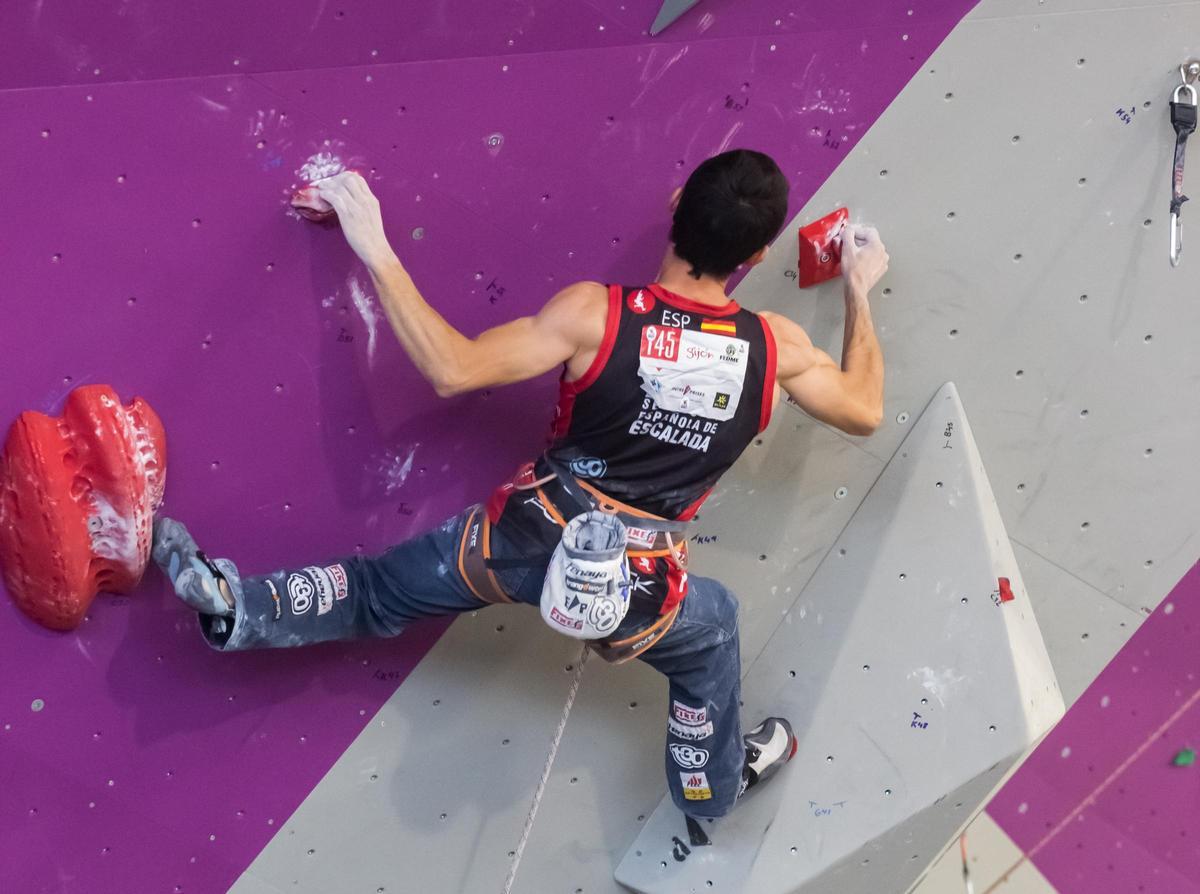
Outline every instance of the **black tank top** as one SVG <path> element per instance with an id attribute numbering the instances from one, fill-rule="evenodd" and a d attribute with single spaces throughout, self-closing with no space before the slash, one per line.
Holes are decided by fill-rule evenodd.
<path id="1" fill-rule="evenodd" d="M 652 285 L 634 288 L 611 285 L 606 330 L 595 360 L 585 374 L 574 382 L 562 381 L 548 455 L 611 497 L 649 513 L 668 518 L 691 518 L 716 483 L 768 423 L 773 406 L 776 357 L 774 338 L 762 318 L 731 300 L 720 308 L 701 304 Z"/>

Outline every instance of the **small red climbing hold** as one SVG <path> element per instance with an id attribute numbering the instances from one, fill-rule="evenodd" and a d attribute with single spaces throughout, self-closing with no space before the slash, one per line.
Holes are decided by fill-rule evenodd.
<path id="1" fill-rule="evenodd" d="M 291 199 L 291 205 L 301 216 L 310 221 L 319 222 L 325 221 L 335 217 L 336 213 L 332 206 L 325 200 L 319 196 L 317 188 L 312 185 L 304 187 L 296 192 Z"/>
<path id="2" fill-rule="evenodd" d="M 999 580 L 1000 603 L 1010 602 L 1014 600 L 1014 595 L 1011 588 L 1011 584 L 1009 578 L 1001 577 Z"/>
<path id="3" fill-rule="evenodd" d="M 840 275 L 841 232 L 849 216 L 848 209 L 843 207 L 799 230 L 799 269 L 798 284 L 802 288 L 815 285 Z"/>

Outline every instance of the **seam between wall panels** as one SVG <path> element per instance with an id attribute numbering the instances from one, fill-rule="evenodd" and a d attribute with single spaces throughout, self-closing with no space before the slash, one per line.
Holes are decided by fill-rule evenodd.
<path id="1" fill-rule="evenodd" d="M 1008 14 L 998 11 L 987 13 L 982 10 L 986 6 L 1001 6 L 1008 0 L 983 0 L 962 19 L 964 23 L 975 23 L 1010 19 L 1063 17 L 1075 15 L 1093 16 L 1108 13 L 1149 9 L 1155 10 L 1191 7 L 1197 5 L 1197 0 L 1174 0 L 1174 2 L 1156 2 L 1129 3 L 1118 6 L 1094 7 L 1066 10 L 1025 11 Z"/>
<path id="2" fill-rule="evenodd" d="M 21 92 L 81 88 L 97 88 L 130 84 L 152 84 L 164 82 L 264 76 L 310 72 L 319 73 L 409 65 L 467 62 L 472 61 L 528 58 L 540 56 L 576 55 L 634 49 L 678 48 L 694 44 L 716 44 L 739 41 L 780 41 L 792 38 L 813 38 L 819 35 L 886 30 L 888 25 L 867 25 L 860 27 L 828 27 L 776 33 L 746 34 L 711 37 L 699 35 L 671 40 L 650 38 L 643 33 L 635 35 L 625 29 L 631 36 L 630 42 L 599 46 L 583 46 L 477 55 L 448 56 L 321 66 L 312 66 L 173 75 L 168 77 L 108 80 L 0 87 L 0 94 Z M 947 15 L 926 18 L 905 27 L 914 30 L 951 22 L 957 26 L 966 19 Z M 622 27 L 614 23 L 605 23 L 607 27 Z"/>

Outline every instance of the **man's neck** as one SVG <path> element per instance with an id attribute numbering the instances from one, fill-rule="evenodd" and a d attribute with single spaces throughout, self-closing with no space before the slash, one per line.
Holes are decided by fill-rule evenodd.
<path id="1" fill-rule="evenodd" d="M 727 278 L 719 280 L 706 274 L 697 279 L 690 274 L 691 265 L 681 259 L 669 248 L 665 256 L 656 281 L 666 290 L 701 304 L 721 307 L 730 301 L 726 291 Z"/>

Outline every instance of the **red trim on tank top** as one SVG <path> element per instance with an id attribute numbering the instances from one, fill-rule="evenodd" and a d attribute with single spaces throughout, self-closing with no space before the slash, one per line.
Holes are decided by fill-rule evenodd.
<path id="1" fill-rule="evenodd" d="M 564 437 L 569 431 L 576 397 L 593 384 L 597 380 L 611 356 L 616 341 L 621 315 L 622 287 L 615 284 L 609 286 L 609 296 L 605 328 L 604 334 L 596 355 L 586 371 L 579 379 L 570 382 L 565 381 L 566 369 L 565 365 L 560 381 L 560 390 L 556 413 L 551 430 L 551 438 Z"/>
<path id="2" fill-rule="evenodd" d="M 720 306 L 706 305 L 665 290 L 660 284 L 652 283 L 647 287 L 655 297 L 678 309 L 713 317 L 720 317 L 732 315 L 741 310 L 740 306 L 731 299 L 725 304 Z"/>
<path id="3" fill-rule="evenodd" d="M 563 389 L 569 389 L 575 394 L 582 392 L 596 381 L 610 357 L 616 341 L 621 314 L 620 310 L 622 295 L 621 285 L 610 285 L 605 331 L 596 355 L 583 376 L 572 382 L 562 382 Z"/>
<path id="4" fill-rule="evenodd" d="M 677 516 L 677 520 L 684 521 L 690 521 L 695 515 L 712 492 L 712 488 L 709 488 L 698 497 L 693 503 L 688 506 Z"/>
<path id="5" fill-rule="evenodd" d="M 760 433 L 768 427 L 773 412 L 777 370 L 777 348 L 773 333 L 766 320 L 757 315 L 763 329 L 766 347 L 767 361 L 760 415 Z"/>

